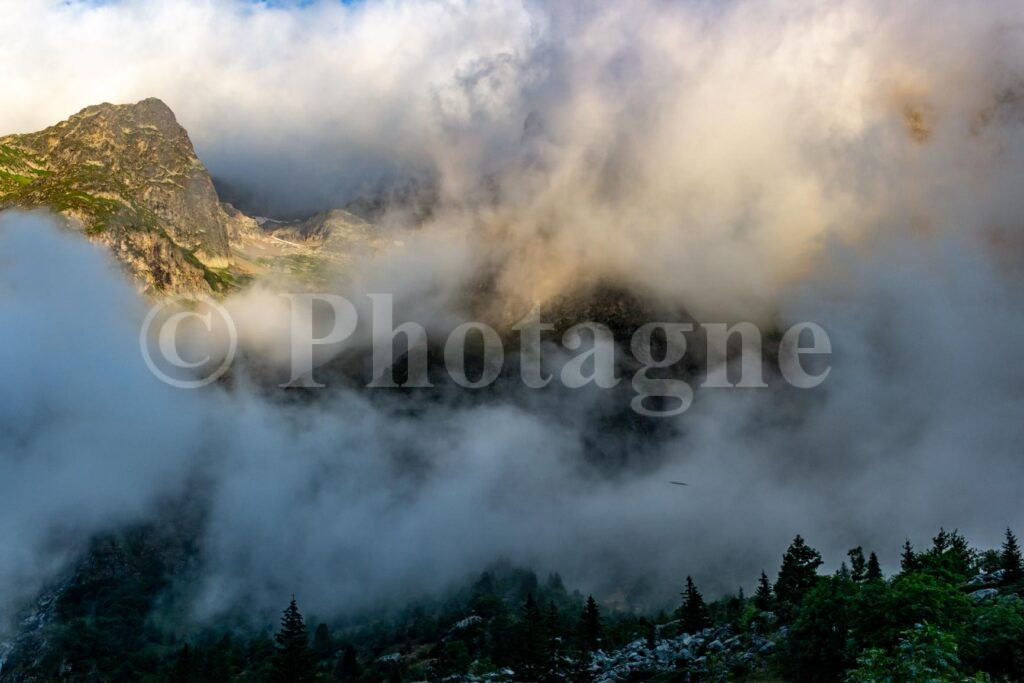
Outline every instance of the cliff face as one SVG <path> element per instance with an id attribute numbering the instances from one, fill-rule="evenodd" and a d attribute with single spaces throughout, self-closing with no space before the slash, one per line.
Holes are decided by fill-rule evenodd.
<path id="1" fill-rule="evenodd" d="M 209 174 L 196 156 L 187 132 L 177 122 L 172 111 L 161 100 L 149 99 L 130 105 L 104 104 L 88 107 L 67 120 L 36 133 L 0 137 L 0 209 L 11 207 L 33 208 L 45 207 L 59 212 L 90 238 L 109 246 L 114 254 L 149 290 L 199 294 L 226 289 L 231 279 L 224 271 L 231 263 L 228 230 L 238 219 L 228 215 L 220 203 Z"/>

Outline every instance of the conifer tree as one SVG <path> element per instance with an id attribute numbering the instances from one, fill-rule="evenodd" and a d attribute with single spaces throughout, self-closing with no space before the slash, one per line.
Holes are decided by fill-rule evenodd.
<path id="1" fill-rule="evenodd" d="M 203 680 L 210 681 L 227 681 L 232 680 L 234 645 L 229 635 L 224 635 L 217 644 L 209 649 L 203 668 Z"/>
<path id="2" fill-rule="evenodd" d="M 950 539 L 948 556 L 950 560 L 950 566 L 955 572 L 964 577 L 970 576 L 976 560 L 976 552 L 970 548 L 969 544 L 965 536 L 956 529 L 949 536 Z"/>
<path id="3" fill-rule="evenodd" d="M 736 595 L 729 597 L 725 605 L 725 617 L 729 624 L 737 627 L 743 615 L 745 603 L 745 595 L 741 586 Z"/>
<path id="4" fill-rule="evenodd" d="M 1022 559 L 1021 551 L 1015 536 L 1009 528 L 1007 528 L 1005 540 L 1000 557 L 1000 567 L 1005 573 L 1004 579 L 1008 582 L 1014 582 L 1022 578 L 1024 574 L 1024 563 Z"/>
<path id="5" fill-rule="evenodd" d="M 557 607 L 553 601 L 549 601 L 547 613 L 545 619 L 545 630 L 548 643 L 548 650 L 552 660 L 556 660 L 560 657 L 562 650 L 562 618 Z"/>
<path id="6" fill-rule="evenodd" d="M 277 683 L 308 683 L 314 679 L 309 649 L 308 636 L 303 618 L 293 597 L 288 607 L 284 612 L 281 619 L 281 630 L 275 634 L 276 650 L 273 658 L 272 679 Z"/>
<path id="7" fill-rule="evenodd" d="M 343 681 L 352 681 L 361 677 L 362 673 L 362 669 L 359 663 L 356 650 L 353 645 L 349 644 L 344 648 L 342 657 L 336 669 L 336 677 Z"/>
<path id="8" fill-rule="evenodd" d="M 708 610 L 702 596 L 696 587 L 691 577 L 687 575 L 685 589 L 682 594 L 683 602 L 679 612 L 680 618 L 682 622 L 681 627 L 685 633 L 697 633 L 710 625 L 710 620 Z"/>
<path id="9" fill-rule="evenodd" d="M 774 588 L 777 600 L 790 605 L 798 605 L 805 593 L 811 589 L 817 582 L 817 570 L 823 562 L 820 553 L 806 544 L 800 535 L 797 535 L 785 553 L 778 577 Z"/>
<path id="10" fill-rule="evenodd" d="M 764 611 L 769 611 L 773 608 L 774 598 L 771 584 L 765 572 L 762 571 L 754 597 L 754 604 L 757 609 Z"/>
<path id="11" fill-rule="evenodd" d="M 190 644 L 185 644 L 177 653 L 174 664 L 169 674 L 169 679 L 171 683 L 195 683 L 197 676 L 197 662 Z"/>
<path id="12" fill-rule="evenodd" d="M 474 593 L 489 596 L 495 594 L 495 577 L 492 571 L 484 571 L 477 581 L 474 587 Z"/>
<path id="13" fill-rule="evenodd" d="M 657 628 L 654 623 L 650 621 L 645 617 L 641 617 L 638 622 L 648 648 L 652 649 L 656 647 L 658 633 Z"/>
<path id="14" fill-rule="evenodd" d="M 904 544 L 900 562 L 901 570 L 904 574 L 916 571 L 919 567 L 919 562 L 917 556 L 908 537 Z"/>
<path id="15" fill-rule="evenodd" d="M 884 579 L 877 556 L 874 552 L 871 552 L 867 564 L 865 579 L 867 581 L 880 581 Z"/>
<path id="16" fill-rule="evenodd" d="M 579 629 L 579 640 L 581 649 L 586 652 L 594 651 L 600 647 L 603 634 L 603 625 L 597 603 L 592 596 L 588 596 L 580 618 Z"/>
<path id="17" fill-rule="evenodd" d="M 933 545 L 928 554 L 935 556 L 940 556 L 945 554 L 950 548 L 950 537 L 949 533 L 945 531 L 944 527 L 940 527 L 938 534 L 933 539 Z"/>
<path id="18" fill-rule="evenodd" d="M 919 559 L 919 568 L 939 572 L 946 575 L 951 580 L 963 580 L 971 574 L 976 560 L 976 552 L 970 548 L 966 538 L 956 530 L 948 532 L 942 527 L 933 539 L 933 544 L 925 556 Z"/>
<path id="19" fill-rule="evenodd" d="M 333 643 L 328 628 L 326 624 L 321 623 L 317 627 L 314 633 L 312 652 L 315 659 L 321 661 L 332 657 L 334 653 Z"/>
<path id="20" fill-rule="evenodd" d="M 549 645 L 548 632 L 543 613 L 533 597 L 533 593 L 529 592 L 525 601 L 520 626 L 521 632 L 518 674 L 522 680 L 536 681 L 540 679 L 544 673 L 549 662 Z"/>
<path id="21" fill-rule="evenodd" d="M 563 580 L 559 573 L 556 572 L 549 574 L 547 581 L 547 586 L 548 590 L 560 593 L 565 591 L 565 589 Z"/>
<path id="22" fill-rule="evenodd" d="M 866 563 L 861 545 L 849 550 L 848 555 L 850 562 L 850 578 L 856 582 L 861 582 L 865 580 L 866 572 Z"/>

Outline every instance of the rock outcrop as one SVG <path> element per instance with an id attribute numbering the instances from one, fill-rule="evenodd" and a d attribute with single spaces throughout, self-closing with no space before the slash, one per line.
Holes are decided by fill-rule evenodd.
<path id="1" fill-rule="evenodd" d="M 727 627 L 710 628 L 695 634 L 680 634 L 674 637 L 658 639 L 651 643 L 641 638 L 610 654 L 599 651 L 592 656 L 590 670 L 595 683 L 613 683 L 619 681 L 641 680 L 661 673 L 676 672 L 680 674 L 675 680 L 729 680 L 741 675 L 745 676 L 761 670 L 776 647 L 776 640 L 786 636 L 784 629 L 769 635 L 756 633 L 732 635 Z"/>

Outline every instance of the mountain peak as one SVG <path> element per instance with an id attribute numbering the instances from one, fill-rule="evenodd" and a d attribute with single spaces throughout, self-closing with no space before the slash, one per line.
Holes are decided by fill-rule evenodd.
<path id="1" fill-rule="evenodd" d="M 47 207 L 66 215 L 94 239 L 108 244 L 122 261 L 152 289 L 202 292 L 219 287 L 219 278 L 210 268 L 224 268 L 231 262 L 227 230 L 228 221 L 206 169 L 197 158 L 187 132 L 179 125 L 172 110 L 159 99 L 149 98 L 133 104 L 100 104 L 87 107 L 63 121 L 38 132 L 0 138 L 0 206 Z"/>
<path id="2" fill-rule="evenodd" d="M 160 99 L 150 97 L 135 103 L 125 104 L 112 104 L 107 102 L 87 107 L 69 118 L 69 121 L 79 121 L 93 119 L 97 121 L 107 121 L 120 123 L 128 125 L 147 126 L 153 127 L 164 132 L 184 132 L 171 108 Z"/>
<path id="3" fill-rule="evenodd" d="M 136 103 L 124 104 L 103 103 L 87 107 L 63 121 L 42 131 L 38 135 L 45 136 L 51 150 L 54 142 L 70 133 L 108 139 L 115 144 L 127 142 L 127 136 L 148 137 L 149 147 L 162 143 L 171 151 L 179 152 L 178 156 L 188 157 L 187 163 L 197 162 L 193 147 L 186 130 L 179 124 L 173 111 L 161 99 L 147 98 Z"/>

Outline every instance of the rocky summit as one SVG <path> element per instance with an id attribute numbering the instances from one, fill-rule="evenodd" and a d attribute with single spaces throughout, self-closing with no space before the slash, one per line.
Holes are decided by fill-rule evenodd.
<path id="1" fill-rule="evenodd" d="M 232 262 L 227 230 L 232 221 L 221 206 L 209 174 L 197 157 L 187 133 L 164 102 L 152 98 L 130 105 L 102 104 L 88 107 L 68 119 L 36 133 L 0 137 L 0 207 L 49 208 L 67 217 L 68 223 L 96 241 L 107 245 L 148 290 L 203 293 L 225 289 L 230 278 L 224 271 Z"/>
<path id="2" fill-rule="evenodd" d="M 197 157 L 188 133 L 177 121 L 171 109 L 159 99 L 149 98 L 134 104 L 90 106 L 62 122 L 38 132 L 0 137 L 0 208 L 49 209 L 64 216 L 69 227 L 106 246 L 148 292 L 198 295 L 223 293 L 255 277 L 283 277 L 300 286 L 319 285 L 352 264 L 354 257 L 374 252 L 386 244 L 374 225 L 340 209 L 326 210 L 304 221 L 284 222 L 250 217 L 220 199 L 208 171 Z"/>

